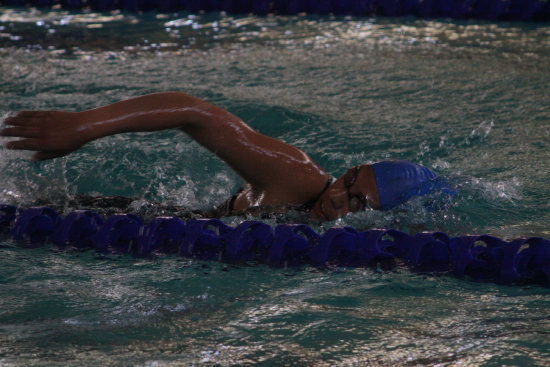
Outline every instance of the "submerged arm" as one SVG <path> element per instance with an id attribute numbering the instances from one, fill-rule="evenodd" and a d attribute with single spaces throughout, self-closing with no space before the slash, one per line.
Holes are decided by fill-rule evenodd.
<path id="1" fill-rule="evenodd" d="M 44 111 L 24 111 L 11 118 L 5 120 L 6 128 L 0 130 L 0 135 L 20 137 L 20 140 L 7 143 L 6 148 L 37 151 L 32 159 L 43 160 L 63 156 L 76 150 L 88 142 L 102 137 L 126 132 L 153 131 L 178 127 L 226 162 L 249 183 L 257 192 L 266 191 L 291 203 L 305 202 L 312 199 L 324 187 L 328 175 L 302 151 L 281 141 L 263 135 L 252 129 L 236 116 L 212 104 L 186 94 L 177 92 L 164 92 L 138 97 L 82 112 Z"/>

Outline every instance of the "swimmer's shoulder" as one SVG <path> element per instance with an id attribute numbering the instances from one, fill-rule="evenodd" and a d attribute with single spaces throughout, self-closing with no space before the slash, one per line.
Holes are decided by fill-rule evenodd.
<path id="1" fill-rule="evenodd" d="M 332 176 L 323 171 L 323 173 L 302 181 L 292 181 L 288 184 L 275 185 L 265 189 L 255 187 L 249 183 L 245 187 L 237 192 L 228 202 L 228 206 L 232 212 L 242 212 L 252 208 L 264 207 L 267 208 L 293 208 L 309 206 L 317 200 L 333 181 Z"/>

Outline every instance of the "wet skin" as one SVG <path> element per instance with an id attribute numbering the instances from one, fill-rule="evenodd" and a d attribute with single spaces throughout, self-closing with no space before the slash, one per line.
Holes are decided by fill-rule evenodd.
<path id="1" fill-rule="evenodd" d="M 40 161 L 68 155 L 90 141 L 118 133 L 162 130 L 172 128 L 180 129 L 222 159 L 246 181 L 244 189 L 237 197 L 234 203 L 235 212 L 254 207 L 278 207 L 282 209 L 302 205 L 310 202 L 319 196 L 325 187 L 329 174 L 300 149 L 255 131 L 237 117 L 225 110 L 212 104 L 181 92 L 164 92 L 133 98 L 90 110 L 79 112 L 53 111 L 23 111 L 3 121 L 6 126 L 0 130 L 0 135 L 19 138 L 5 144 L 5 148 L 34 151 L 33 160 Z M 330 220 L 367 207 L 378 208 L 378 196 L 371 166 L 365 165 L 353 168 L 337 180 L 321 195 L 311 213 L 311 218 L 319 220 Z"/>
<path id="2" fill-rule="evenodd" d="M 379 200 L 378 192 L 372 166 L 366 164 L 351 168 L 324 191 L 315 204 L 310 214 L 312 219 L 324 221 L 337 219 L 351 212 L 356 212 L 368 209 L 378 209 L 380 205 Z"/>

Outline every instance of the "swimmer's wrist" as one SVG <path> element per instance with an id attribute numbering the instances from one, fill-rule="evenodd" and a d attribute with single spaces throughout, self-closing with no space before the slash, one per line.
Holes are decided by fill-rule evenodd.
<path id="1" fill-rule="evenodd" d="M 78 119 L 79 123 L 76 128 L 78 135 L 87 141 L 92 141 L 108 135 L 110 135 L 102 128 L 101 123 L 94 119 L 90 111 L 84 111 L 79 113 Z"/>

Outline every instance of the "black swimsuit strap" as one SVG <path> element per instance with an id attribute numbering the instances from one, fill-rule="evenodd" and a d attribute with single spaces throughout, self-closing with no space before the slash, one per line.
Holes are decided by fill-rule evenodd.
<path id="1" fill-rule="evenodd" d="M 300 206 L 297 208 L 302 208 L 303 211 L 308 210 L 306 211 L 310 211 L 318 200 L 324 193 L 332 184 L 336 179 L 332 176 L 328 176 L 330 177 L 328 178 L 325 186 L 319 194 L 313 199 L 311 201 Z"/>
<path id="2" fill-rule="evenodd" d="M 234 213 L 234 203 L 237 197 L 244 189 L 243 187 L 228 200 L 218 208 L 216 210 L 216 214 L 218 214 L 218 217 L 229 216 L 239 214 L 243 213 Z M 319 194 L 315 198 L 308 202 L 304 204 L 297 206 L 290 207 L 289 209 L 300 211 L 310 211 L 314 205 L 317 201 L 328 188 L 335 181 L 335 177 L 329 176 L 327 180 L 326 184 Z M 249 209 L 256 210 L 261 210 L 263 207 L 251 207 Z M 264 207 L 264 209 L 269 209 L 269 207 Z M 248 209 L 247 209 L 243 211 L 246 212 Z"/>

